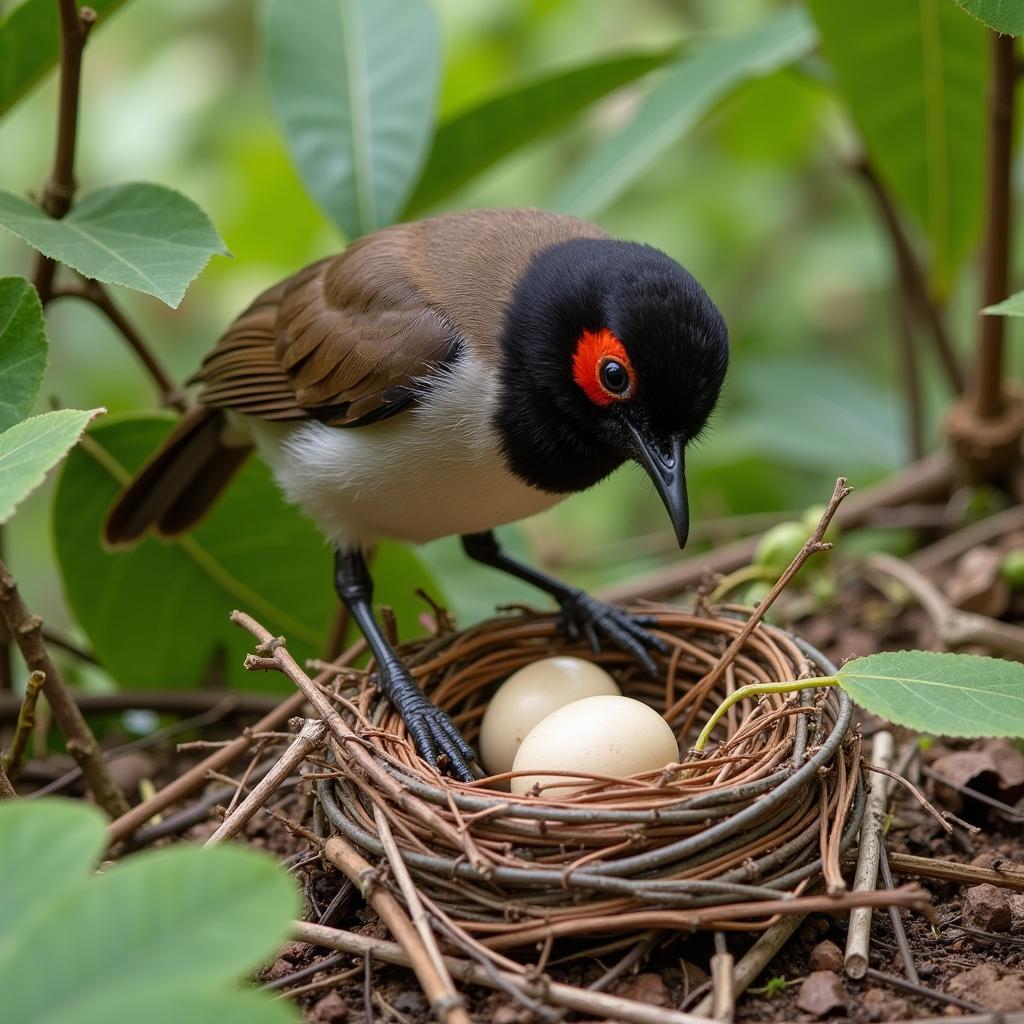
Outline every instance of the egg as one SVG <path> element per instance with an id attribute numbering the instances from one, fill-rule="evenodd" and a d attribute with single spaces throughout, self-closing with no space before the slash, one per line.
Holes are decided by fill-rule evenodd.
<path id="1" fill-rule="evenodd" d="M 492 697 L 481 724 L 479 746 L 482 762 L 490 773 L 499 774 L 510 770 L 517 751 L 524 738 L 536 724 L 559 707 L 588 696 L 620 694 L 619 688 L 610 675 L 597 665 L 575 657 L 557 656 L 536 661 L 518 670 L 501 685 Z"/>
<path id="2" fill-rule="evenodd" d="M 585 772 L 606 776 L 621 777 L 656 769 L 679 760 L 679 750 L 674 733 L 662 716 L 641 701 L 619 695 L 596 695 L 559 707 L 538 723 L 523 740 L 513 763 L 514 771 L 531 771 L 535 774 L 514 777 L 511 782 L 512 794 L 525 795 L 534 785 L 562 781 L 556 776 L 540 774 L 545 770 L 558 769 Z M 541 797 L 560 799 L 591 783 L 566 781 L 566 784 L 544 789 Z"/>

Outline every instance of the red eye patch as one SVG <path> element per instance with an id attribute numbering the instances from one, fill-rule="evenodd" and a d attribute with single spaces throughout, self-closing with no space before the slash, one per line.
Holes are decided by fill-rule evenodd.
<path id="1" fill-rule="evenodd" d="M 577 343 L 573 357 L 573 378 L 590 400 L 599 406 L 603 406 L 632 397 L 636 390 L 635 374 L 625 349 L 620 340 L 606 327 L 594 332 L 584 329 Z M 626 381 L 626 387 L 609 387 L 609 383 L 618 385 L 624 373 Z M 617 364 L 621 373 L 608 373 L 615 368 L 607 364 Z"/>

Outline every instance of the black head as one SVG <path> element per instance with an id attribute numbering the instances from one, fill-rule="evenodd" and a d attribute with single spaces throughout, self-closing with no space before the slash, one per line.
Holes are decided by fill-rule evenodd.
<path id="1" fill-rule="evenodd" d="M 578 239 L 548 248 L 533 259 L 512 296 L 502 341 L 502 398 L 497 421 L 509 465 L 518 476 L 537 488 L 558 493 L 582 491 L 606 476 L 627 459 L 635 459 L 648 471 L 671 516 L 681 547 L 685 544 L 688 522 L 684 467 L 684 446 L 701 432 L 717 400 L 728 365 L 728 334 L 722 315 L 692 275 L 667 255 L 649 246 L 606 239 Z"/>

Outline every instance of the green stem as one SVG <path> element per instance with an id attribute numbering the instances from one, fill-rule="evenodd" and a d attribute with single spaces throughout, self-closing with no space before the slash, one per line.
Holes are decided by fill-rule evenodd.
<path id="1" fill-rule="evenodd" d="M 699 735 L 694 747 L 697 752 L 702 752 L 707 741 L 715 726 L 731 706 L 748 697 L 777 693 L 783 693 L 799 691 L 804 689 L 838 685 L 840 680 L 835 676 L 827 676 L 795 681 L 753 684 L 742 687 L 726 697 L 713 713 Z"/>
<path id="2" fill-rule="evenodd" d="M 774 582 L 775 577 L 766 567 L 755 564 L 750 564 L 724 576 L 708 599 L 710 604 L 718 604 L 724 596 L 743 584 L 754 581 Z"/>

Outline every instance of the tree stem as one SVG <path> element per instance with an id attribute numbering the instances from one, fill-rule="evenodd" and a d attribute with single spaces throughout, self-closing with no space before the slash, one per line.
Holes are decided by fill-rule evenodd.
<path id="1" fill-rule="evenodd" d="M 82 714 L 45 649 L 41 636 L 42 619 L 30 613 L 21 598 L 15 581 L 4 563 L 0 560 L 0 614 L 21 651 L 26 664 L 31 671 L 42 673 L 45 678 L 43 690 L 59 728 L 64 736 L 68 751 L 78 764 L 98 804 L 115 818 L 128 812 L 128 804 L 102 756 L 101 749 Z"/>
<path id="2" fill-rule="evenodd" d="M 1012 204 L 1011 179 L 1015 83 L 1016 71 L 1013 37 L 991 34 L 992 74 L 988 105 L 987 171 L 983 263 L 982 307 L 1001 302 L 1008 295 Z M 1003 410 L 1005 398 L 1003 387 L 1005 317 L 982 315 L 979 319 L 977 359 L 971 390 L 971 400 L 974 412 L 980 419 L 996 418 Z"/>

